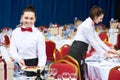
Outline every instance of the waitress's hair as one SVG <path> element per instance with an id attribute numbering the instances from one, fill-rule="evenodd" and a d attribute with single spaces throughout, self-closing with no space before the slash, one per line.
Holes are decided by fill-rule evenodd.
<path id="1" fill-rule="evenodd" d="M 101 14 L 105 14 L 104 13 L 103 9 L 95 5 L 95 6 L 92 7 L 89 14 L 90 18 L 93 20 L 96 15 L 97 17 L 101 15 Z"/>
<path id="2" fill-rule="evenodd" d="M 29 4 L 31 5 L 29 5 L 23 10 L 22 14 L 23 16 L 24 12 L 31 12 L 35 13 L 35 18 L 36 16 L 36 12 L 33 6 L 34 5 Z"/>

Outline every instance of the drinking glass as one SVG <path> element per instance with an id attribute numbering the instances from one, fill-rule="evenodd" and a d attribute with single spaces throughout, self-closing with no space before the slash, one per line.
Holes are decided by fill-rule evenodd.
<path id="1" fill-rule="evenodd" d="M 62 80 L 70 80 L 70 76 L 71 77 L 69 72 L 63 72 L 62 75 Z"/>
<path id="2" fill-rule="evenodd" d="M 50 76 L 49 71 L 49 67 L 47 66 L 45 66 L 44 71 L 44 75 L 43 79 L 46 79 Z"/>
<path id="3" fill-rule="evenodd" d="M 58 71 L 57 72 L 57 68 L 50 68 L 50 75 L 55 77 L 55 75 L 56 75 Z"/>
<path id="4" fill-rule="evenodd" d="M 75 73 L 71 73 L 70 76 L 71 76 L 71 80 L 77 80 L 77 74 Z"/>
<path id="5" fill-rule="evenodd" d="M 57 78 L 56 80 L 62 80 L 62 77 L 60 73 L 59 75 L 58 73 Z"/>
<path id="6" fill-rule="evenodd" d="M 26 76 L 24 74 L 24 70 L 20 69 L 20 70 L 17 74 L 18 80 L 24 80 Z"/>

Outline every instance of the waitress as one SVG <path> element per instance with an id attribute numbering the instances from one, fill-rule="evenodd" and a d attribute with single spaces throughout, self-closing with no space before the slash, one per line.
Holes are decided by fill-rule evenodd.
<path id="1" fill-rule="evenodd" d="M 98 24 L 100 21 L 101 23 L 104 16 L 104 12 L 101 8 L 97 6 L 93 6 L 90 11 L 89 16 L 84 22 L 79 25 L 75 36 L 74 41 L 71 46 L 69 51 L 69 55 L 75 58 L 78 62 L 80 66 L 80 69 L 82 80 L 84 80 L 84 76 L 83 78 L 84 72 L 81 64 L 81 60 L 85 61 L 84 60 L 88 47 L 88 45 L 92 45 L 92 46 L 98 53 L 103 54 L 107 57 L 111 56 L 108 54 L 111 53 L 117 53 L 116 50 L 110 48 L 103 42 L 102 42 L 97 33 L 95 30 L 95 25 L 93 24 Z"/>
<path id="2" fill-rule="evenodd" d="M 36 15 L 36 13 L 32 5 L 30 5 L 26 7 L 23 11 L 21 17 L 21 22 L 22 24 L 20 26 L 13 30 L 10 44 L 10 51 L 11 57 L 21 66 L 19 67 L 28 66 L 33 66 L 44 67 L 46 63 L 46 53 L 45 38 L 43 34 L 35 27 Z M 25 74 L 28 76 L 35 76 L 37 75 L 33 72 L 26 72 Z"/>

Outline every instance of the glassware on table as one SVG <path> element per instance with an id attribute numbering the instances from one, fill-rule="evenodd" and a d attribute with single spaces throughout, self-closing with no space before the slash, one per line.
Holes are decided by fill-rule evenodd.
<path id="1" fill-rule="evenodd" d="M 57 72 L 58 72 L 57 69 L 58 68 L 49 68 L 48 75 L 46 76 L 48 76 L 46 80 L 55 80 Z"/>
<path id="2" fill-rule="evenodd" d="M 77 80 L 77 74 L 75 73 L 71 73 L 70 76 L 71 76 L 71 80 Z"/>
<path id="3" fill-rule="evenodd" d="M 119 63 L 120 61 L 120 59 L 118 58 L 113 58 L 113 60 L 112 58 L 113 62 Z"/>
<path id="4" fill-rule="evenodd" d="M 17 72 L 17 76 L 16 76 L 18 80 L 24 80 L 26 76 L 24 74 L 24 70 L 20 69 L 20 70 L 21 71 Z"/>
<path id="5" fill-rule="evenodd" d="M 62 80 L 70 80 L 71 77 L 69 72 L 63 72 L 62 75 Z"/>
<path id="6" fill-rule="evenodd" d="M 106 60 L 110 62 L 114 62 L 119 63 L 120 61 L 120 59 L 119 58 L 109 57 L 104 60 Z"/>
<path id="7" fill-rule="evenodd" d="M 44 69 L 44 74 L 47 74 L 49 70 L 49 66 L 45 66 Z"/>
<path id="8" fill-rule="evenodd" d="M 59 75 L 58 73 L 57 78 L 56 80 L 62 80 L 62 77 L 60 73 Z"/>
<path id="9" fill-rule="evenodd" d="M 56 75 L 58 71 L 57 72 L 57 68 L 50 68 L 50 75 L 54 77 L 56 76 L 54 75 Z"/>
<path id="10" fill-rule="evenodd" d="M 46 79 L 50 76 L 49 71 L 49 66 L 45 66 L 44 69 L 44 74 L 43 79 Z"/>
<path id="11" fill-rule="evenodd" d="M 40 76 L 40 69 L 37 70 L 37 75 L 35 79 L 36 80 L 42 80 L 42 78 Z"/>

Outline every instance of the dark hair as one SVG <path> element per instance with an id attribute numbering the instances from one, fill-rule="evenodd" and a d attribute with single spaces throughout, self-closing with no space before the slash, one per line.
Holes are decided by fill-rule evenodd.
<path id="1" fill-rule="evenodd" d="M 103 9 L 95 5 L 95 6 L 92 7 L 89 14 L 90 18 L 93 20 L 96 15 L 97 17 L 101 15 L 101 14 L 105 14 L 104 13 Z"/>
<path id="2" fill-rule="evenodd" d="M 23 10 L 22 14 L 23 16 L 24 12 L 31 12 L 35 13 L 35 18 L 36 16 L 36 12 L 33 6 L 34 5 L 29 5 Z"/>

